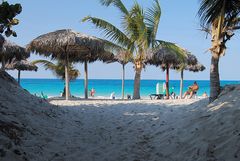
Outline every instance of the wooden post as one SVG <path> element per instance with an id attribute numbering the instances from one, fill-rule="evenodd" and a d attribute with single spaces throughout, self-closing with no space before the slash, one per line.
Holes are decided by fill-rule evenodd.
<path id="1" fill-rule="evenodd" d="M 122 99 L 124 99 L 124 91 L 125 77 L 125 64 L 123 64 L 122 67 Z"/>
<path id="2" fill-rule="evenodd" d="M 88 99 L 88 64 L 86 63 L 88 63 L 85 59 L 84 65 L 85 77 L 85 81 L 84 85 L 85 89 L 85 99 Z"/>
<path id="3" fill-rule="evenodd" d="M 66 54 L 65 67 L 65 79 L 66 93 L 65 99 L 68 100 L 69 100 L 69 92 L 70 94 L 69 89 L 69 74 L 68 76 L 69 72 L 69 62 L 68 53 Z"/>
<path id="4" fill-rule="evenodd" d="M 22 71 L 18 70 L 18 83 L 20 86 L 20 76 L 21 72 Z"/>
<path id="5" fill-rule="evenodd" d="M 182 100 L 183 88 L 183 69 L 181 70 L 181 74 L 180 87 L 180 97 Z"/>
<path id="6" fill-rule="evenodd" d="M 168 100 L 169 98 L 169 67 L 167 63 L 166 68 L 166 96 Z"/>

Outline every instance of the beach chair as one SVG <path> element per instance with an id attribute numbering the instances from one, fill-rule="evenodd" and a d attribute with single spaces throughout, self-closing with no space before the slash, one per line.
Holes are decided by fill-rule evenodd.
<path id="1" fill-rule="evenodd" d="M 163 84 L 157 83 L 156 86 L 156 93 L 154 94 L 150 94 L 149 96 L 151 100 L 154 99 L 163 99 L 166 93 L 166 92 L 163 87 Z"/>
<path id="2" fill-rule="evenodd" d="M 173 86 L 169 88 L 169 94 L 171 99 L 175 99 L 176 97 L 176 93 L 174 91 L 174 86 Z"/>
<path id="3" fill-rule="evenodd" d="M 193 94 L 192 98 L 197 99 L 198 98 L 197 95 L 197 91 L 194 91 Z"/>
<path id="4" fill-rule="evenodd" d="M 48 96 L 43 94 L 43 92 L 41 92 L 41 98 L 44 99 L 48 99 Z"/>

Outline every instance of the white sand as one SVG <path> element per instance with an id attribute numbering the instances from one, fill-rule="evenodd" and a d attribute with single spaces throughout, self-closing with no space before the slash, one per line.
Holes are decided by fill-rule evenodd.
<path id="1" fill-rule="evenodd" d="M 119 101 L 107 100 L 90 100 L 68 101 L 54 100 L 50 102 L 58 106 L 49 105 L 48 103 L 31 95 L 14 84 L 8 83 L 0 77 L 0 160 L 7 161 L 19 161 L 23 160 L 52 161 L 240 161 L 240 103 L 239 99 L 240 93 L 240 86 L 232 87 L 227 87 L 220 99 L 207 106 L 207 100 L 170 100 L 166 101 L 158 100 Z"/>

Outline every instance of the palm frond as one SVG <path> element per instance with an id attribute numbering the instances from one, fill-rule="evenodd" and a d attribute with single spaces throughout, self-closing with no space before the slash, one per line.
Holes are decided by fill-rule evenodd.
<path id="1" fill-rule="evenodd" d="M 181 63 L 186 63 L 186 60 L 188 59 L 186 59 L 188 55 L 187 56 L 187 52 L 180 47 L 174 43 L 160 40 L 156 40 L 156 41 L 158 44 L 156 48 L 154 50 L 158 49 L 159 47 L 162 48 L 168 49 L 167 50 L 168 52 L 177 54 L 178 58 Z"/>
<path id="2" fill-rule="evenodd" d="M 56 69 L 56 65 L 53 63 L 47 60 L 37 60 L 33 61 L 30 63 L 34 65 L 41 64 L 45 67 L 45 70 L 51 69 L 49 70 L 55 70 Z"/>
<path id="3" fill-rule="evenodd" d="M 116 27 L 110 23 L 104 20 L 98 18 L 87 16 L 82 20 L 83 22 L 88 21 L 92 23 L 98 28 L 102 30 L 105 35 L 105 37 L 110 39 L 112 41 L 118 43 L 116 44 L 120 44 L 125 47 L 129 44 L 131 43 L 130 39 L 120 30 Z"/>
<path id="4" fill-rule="evenodd" d="M 65 63 L 59 60 L 58 60 L 56 64 L 53 63 L 47 60 L 36 60 L 31 62 L 31 64 L 35 65 L 38 64 L 42 64 L 45 68 L 45 70 L 51 70 L 53 74 L 59 78 L 63 79 L 64 81 L 65 77 Z M 70 63 L 69 66 L 69 80 L 75 80 L 80 74 L 79 70 L 75 69 L 74 68 L 72 63 Z"/>
<path id="5" fill-rule="evenodd" d="M 230 17 L 236 13 L 239 14 L 240 6 L 240 1 L 238 0 L 202 0 L 200 4 L 200 8 L 199 9 L 198 14 L 200 18 L 201 24 L 204 26 L 208 26 L 212 24 L 216 19 L 218 19 L 221 13 L 223 8 L 224 8 L 224 17 L 226 16 L 230 16 Z"/>
<path id="6" fill-rule="evenodd" d="M 105 46 L 104 47 L 105 51 L 110 52 L 114 54 L 115 54 L 119 51 L 122 50 L 126 50 L 128 49 L 117 44 L 107 40 L 101 39 L 104 43 Z"/>
<path id="7" fill-rule="evenodd" d="M 161 10 L 160 5 L 158 0 L 154 0 L 154 2 L 153 6 L 146 11 L 145 22 L 146 20 L 146 25 L 148 29 L 149 38 L 148 39 L 150 45 L 151 43 L 153 48 L 155 44 L 155 42 L 154 44 L 157 33 L 158 27 L 160 20 L 161 14 Z"/>
<path id="8" fill-rule="evenodd" d="M 144 11 L 141 6 L 137 3 L 136 2 L 130 11 L 130 13 L 131 19 L 129 19 L 128 24 L 128 30 L 130 34 L 131 38 L 131 40 L 134 40 L 136 45 L 139 49 L 139 52 L 142 52 L 140 51 L 144 49 L 142 48 L 147 48 L 147 36 L 148 38 L 147 32 L 147 28 L 145 23 L 144 22 L 144 15 L 145 15 Z"/>
<path id="9" fill-rule="evenodd" d="M 119 9 L 124 15 L 128 15 L 128 11 L 124 5 L 121 0 L 100 0 L 101 4 L 105 6 L 108 6 L 112 4 L 113 5 Z"/>

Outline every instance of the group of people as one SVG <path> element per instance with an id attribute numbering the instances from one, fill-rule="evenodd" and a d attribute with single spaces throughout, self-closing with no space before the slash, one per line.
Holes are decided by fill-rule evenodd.
<path id="1" fill-rule="evenodd" d="M 188 96 L 189 95 L 188 99 L 189 98 L 191 99 L 196 92 L 198 91 L 199 87 L 196 81 L 194 81 L 193 85 L 188 87 L 188 89 L 184 94 L 182 98 L 185 99 L 187 95 Z M 89 92 L 91 97 L 94 97 L 95 93 L 96 92 L 94 88 L 92 88 Z M 112 92 L 110 96 L 110 99 L 115 99 L 115 92 Z M 205 98 L 209 97 L 208 96 L 206 92 L 204 92 L 202 96 Z M 171 96 L 175 98 L 176 94 L 173 92 L 172 91 Z M 129 100 L 129 97 L 128 98 Z"/>

